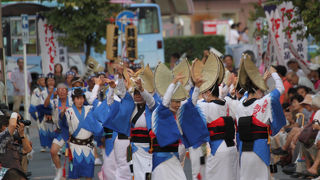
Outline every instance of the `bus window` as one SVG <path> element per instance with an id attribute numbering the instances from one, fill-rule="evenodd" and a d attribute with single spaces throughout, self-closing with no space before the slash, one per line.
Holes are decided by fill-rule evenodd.
<path id="1" fill-rule="evenodd" d="M 158 33 L 160 32 L 159 27 L 159 20 L 158 15 L 157 8 L 153 7 L 140 7 L 138 10 L 139 14 L 138 25 L 138 34 L 151 34 Z"/>

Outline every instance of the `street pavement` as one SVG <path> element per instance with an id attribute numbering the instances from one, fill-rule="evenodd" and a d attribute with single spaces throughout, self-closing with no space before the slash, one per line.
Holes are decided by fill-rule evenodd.
<path id="1" fill-rule="evenodd" d="M 38 135 L 38 131 L 36 125 L 37 124 L 33 121 L 31 126 L 29 128 L 28 132 L 30 139 L 32 142 L 34 152 L 32 158 L 29 163 L 28 170 L 32 172 L 31 180 L 52 180 L 54 177 L 55 173 L 55 169 L 50 156 L 50 151 L 48 148 L 46 152 L 40 152 L 40 148 L 41 149 L 39 140 Z M 188 180 L 192 180 L 191 172 L 191 168 L 190 161 L 187 157 L 186 159 L 184 169 L 186 175 Z M 280 168 L 278 166 L 278 171 L 279 171 L 275 176 L 275 180 L 289 180 L 294 179 L 282 173 Z M 100 170 L 102 166 L 95 166 L 95 175 L 94 180 L 98 180 L 97 174 Z M 62 156 L 61 159 L 62 164 L 63 164 L 65 160 L 65 156 Z"/>

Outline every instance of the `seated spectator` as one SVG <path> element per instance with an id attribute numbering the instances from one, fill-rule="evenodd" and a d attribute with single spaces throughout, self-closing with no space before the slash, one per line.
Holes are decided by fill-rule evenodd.
<path id="1" fill-rule="evenodd" d="M 303 121 L 305 119 L 308 119 L 311 116 L 307 113 L 307 109 L 306 111 L 301 104 L 301 101 L 302 103 L 304 99 L 303 97 L 299 95 L 296 95 L 291 98 L 291 103 L 290 111 L 296 115 L 298 115 L 293 124 L 294 124 L 294 127 L 291 128 L 288 135 L 287 134 L 286 142 L 283 146 L 277 149 L 273 149 L 272 152 L 273 154 L 278 155 L 287 155 L 289 150 L 293 150 L 295 149 L 296 139 L 295 142 L 293 140 L 297 138 L 296 136 L 301 133 L 301 128 Z M 302 116 L 298 116 L 302 114 L 304 118 L 299 118 Z M 287 116 L 285 117 L 288 117 L 288 113 Z"/>
<path id="2" fill-rule="evenodd" d="M 297 89 L 297 93 L 303 97 L 305 98 L 306 95 L 312 93 L 311 89 L 305 86 L 299 86 L 295 89 Z"/>
<path id="3" fill-rule="evenodd" d="M 319 87 L 320 89 L 320 65 L 316 64 L 314 64 L 310 66 L 310 69 L 311 71 L 309 75 L 312 82 L 313 82 L 315 90 L 318 91 L 320 90 Z"/>
<path id="4" fill-rule="evenodd" d="M 26 175 L 20 170 L 15 168 L 10 168 L 0 167 L 0 179 L 3 180 L 26 180 L 28 179 Z"/>
<path id="5" fill-rule="evenodd" d="M 318 175 L 318 171 L 320 163 L 320 131 L 319 133 L 320 127 L 320 110 L 318 110 L 315 115 L 313 120 L 313 124 L 312 127 L 316 130 L 318 130 L 318 134 L 316 139 L 315 142 L 316 147 L 317 151 L 317 153 L 316 155 L 313 163 L 312 166 L 307 169 L 308 172 L 315 175 Z M 312 105 L 315 106 L 320 109 L 320 96 L 316 96 L 316 98 L 315 96 L 312 102 Z"/>
<path id="6" fill-rule="evenodd" d="M 289 89 L 287 95 L 288 93 L 288 100 L 290 104 L 292 102 L 290 101 L 293 96 L 297 94 L 297 89 L 295 88 L 291 88 Z"/>
<path id="7" fill-rule="evenodd" d="M 306 176 L 313 177 L 317 177 L 318 175 L 318 169 L 320 161 L 319 157 L 320 155 L 319 148 L 318 150 L 317 145 L 318 141 L 315 140 L 318 138 L 314 137 L 315 139 L 310 138 L 310 141 L 314 140 L 315 141 L 313 145 L 313 146 L 307 148 L 307 147 L 303 145 L 302 148 L 302 153 L 304 156 L 306 161 L 307 171 L 303 172 Z M 314 110 L 313 116 L 311 118 L 309 122 L 310 123 L 312 123 L 312 126 L 314 130 L 319 130 L 320 128 L 320 108 L 319 104 L 320 98 L 318 97 L 311 97 L 311 95 L 309 101 L 311 101 L 311 103 L 309 105 L 312 110 Z M 315 98 L 315 100 L 312 100 L 312 98 Z M 309 96 L 308 94 L 306 97 Z"/>
<path id="8" fill-rule="evenodd" d="M 297 85 L 305 86 L 309 88 L 314 92 L 314 86 L 312 82 L 307 78 L 304 76 L 300 76 L 299 74 L 299 76 L 294 72 L 288 72 L 286 76 L 288 81 L 290 81 L 288 82 L 294 86 L 299 86 Z"/>
<path id="9" fill-rule="evenodd" d="M 303 77 L 302 76 L 306 77 L 307 74 L 304 73 L 302 69 L 300 69 L 299 65 L 296 59 L 292 58 L 294 59 L 290 59 L 287 63 L 287 67 L 289 68 L 289 72 L 292 72 L 296 73 L 299 77 Z"/>
<path id="10" fill-rule="evenodd" d="M 288 96 L 288 90 L 293 87 L 292 86 L 288 81 L 286 77 L 287 71 L 286 67 L 284 66 L 279 65 L 275 67 L 276 70 L 281 79 L 282 79 L 285 90 L 283 94 L 281 95 L 280 99 L 280 103 L 283 104 L 284 102 L 288 102 L 289 101 Z"/>

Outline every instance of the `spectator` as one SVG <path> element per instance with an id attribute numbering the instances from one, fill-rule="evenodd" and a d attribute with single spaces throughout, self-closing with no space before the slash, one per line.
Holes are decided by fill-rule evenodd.
<path id="1" fill-rule="evenodd" d="M 288 102 L 289 101 L 288 98 L 288 90 L 293 87 L 292 86 L 288 81 L 286 77 L 287 70 L 285 66 L 283 66 L 279 65 L 275 67 L 276 70 L 281 79 L 282 79 L 285 90 L 283 94 L 281 95 L 280 99 L 280 103 L 283 104 L 284 102 Z"/>
<path id="2" fill-rule="evenodd" d="M 309 88 L 314 92 L 314 86 L 312 82 L 310 80 L 304 76 L 299 76 L 294 72 L 288 72 L 286 76 L 289 83 L 293 85 L 294 86 L 299 86 L 297 85 L 305 86 Z"/>
<path id="3" fill-rule="evenodd" d="M 259 71 L 261 75 L 263 75 L 265 71 L 266 66 L 265 68 L 266 60 L 266 54 L 265 50 L 262 54 L 261 58 L 261 62 L 259 66 Z"/>
<path id="4" fill-rule="evenodd" d="M 203 53 L 202 62 L 205 63 L 210 53 L 210 48 L 208 48 L 204 50 Z"/>
<path id="5" fill-rule="evenodd" d="M 287 66 L 290 70 L 290 71 L 294 72 L 300 77 L 306 77 L 306 75 L 299 67 L 299 65 L 296 59 L 291 59 L 287 62 Z"/>
<path id="6" fill-rule="evenodd" d="M 225 55 L 223 59 L 225 66 L 226 69 L 231 73 L 237 73 L 235 68 L 234 67 L 233 57 L 230 55 Z"/>
<path id="7" fill-rule="evenodd" d="M 20 106 L 22 101 L 24 101 L 25 92 L 25 88 L 24 83 L 25 83 L 24 78 L 24 61 L 22 58 L 18 58 L 17 62 L 18 68 L 14 70 L 14 71 L 12 74 L 12 79 L 11 79 L 14 89 L 14 98 L 13 111 L 15 112 L 19 112 Z M 30 94 L 31 80 L 31 76 L 29 72 L 27 72 L 28 90 L 28 95 Z"/>
<path id="8" fill-rule="evenodd" d="M 10 168 L 0 167 L 0 179 L 3 180 L 26 180 L 28 179 L 26 175 L 20 170 L 15 168 Z"/>
<path id="9" fill-rule="evenodd" d="M 290 101 L 293 96 L 297 94 L 297 89 L 295 88 L 291 88 L 289 89 L 287 95 L 288 93 L 288 100 L 290 104 L 292 102 Z"/>
<path id="10" fill-rule="evenodd" d="M 58 64 L 55 64 L 54 69 L 54 74 L 55 80 L 57 84 L 62 83 L 64 83 L 65 80 L 63 74 L 63 68 L 61 64 L 60 63 L 56 63 Z"/>
<path id="11" fill-rule="evenodd" d="M 236 28 L 238 27 L 237 24 L 232 24 L 231 27 L 229 39 L 229 45 L 235 45 L 239 43 L 237 42 L 241 40 L 241 35 L 240 37 L 239 33 Z"/>
<path id="12" fill-rule="evenodd" d="M 75 76 L 75 73 L 72 71 L 68 71 L 66 74 L 66 84 L 68 85 L 69 91 L 72 87 L 72 81 Z"/>
<path id="13" fill-rule="evenodd" d="M 314 65 L 310 66 L 310 70 L 311 70 L 310 74 L 310 78 L 314 85 L 315 90 L 319 90 L 320 80 L 320 65 L 316 64 L 312 64 Z"/>
<path id="14" fill-rule="evenodd" d="M 16 168 L 20 170 L 22 170 L 21 159 L 22 159 L 22 155 L 31 152 L 32 148 L 30 143 L 28 139 L 24 135 L 24 124 L 16 121 L 21 117 L 15 112 L 13 114 L 12 112 L 11 117 L 9 117 L 4 115 L 0 115 L 1 128 L 0 137 L 0 163 L 3 167 L 10 168 Z"/>
<path id="15" fill-rule="evenodd" d="M 315 139 L 315 144 L 317 148 L 317 153 L 314 159 L 314 162 L 311 167 L 307 169 L 308 172 L 312 174 L 318 174 L 318 168 L 320 164 L 320 131 L 319 133 L 320 127 L 320 110 L 318 110 L 315 115 L 313 120 L 313 124 L 312 127 L 316 130 L 318 130 L 318 134 L 316 140 Z M 318 107 L 316 108 L 320 109 L 320 96 L 315 96 L 312 101 L 312 105 Z"/>
<path id="16" fill-rule="evenodd" d="M 70 66 L 70 71 L 74 72 L 76 77 L 80 76 L 79 75 L 79 72 L 77 67 L 76 66 L 72 66 L 71 68 Z"/>
<path id="17" fill-rule="evenodd" d="M 248 35 L 249 31 L 248 27 L 246 27 L 242 30 L 241 37 L 241 41 L 244 45 L 245 44 L 249 43 L 249 36 Z"/>
<path id="18" fill-rule="evenodd" d="M 179 65 L 179 61 L 180 55 L 178 53 L 173 53 L 170 58 L 170 67 L 171 71 L 178 63 Z"/>
<path id="19" fill-rule="evenodd" d="M 297 89 L 297 93 L 303 97 L 305 98 L 306 95 L 312 92 L 310 89 L 305 86 L 298 86 Z"/>

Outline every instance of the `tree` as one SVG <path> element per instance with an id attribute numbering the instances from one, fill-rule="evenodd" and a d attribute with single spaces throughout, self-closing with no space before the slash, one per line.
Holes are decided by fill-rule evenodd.
<path id="1" fill-rule="evenodd" d="M 65 34 L 64 36 L 58 38 L 59 42 L 69 47 L 78 48 L 84 45 L 86 47 L 85 51 L 86 63 L 90 53 L 91 47 L 94 47 L 96 52 L 101 53 L 105 50 L 105 45 L 100 41 L 106 34 L 106 26 L 108 18 L 115 17 L 117 13 L 121 10 L 121 6 L 117 4 L 113 4 L 109 3 L 109 0 L 57 0 L 59 5 L 53 8 L 49 11 L 44 14 L 48 21 L 48 23 L 52 25 L 56 31 L 61 32 Z"/>
<path id="2" fill-rule="evenodd" d="M 313 36 L 316 42 L 320 42 L 320 17 L 320 1 L 318 0 L 285 0 L 287 1 L 291 1 L 296 8 L 297 6 L 295 13 L 300 15 L 304 22 L 304 24 L 307 28 L 304 32 L 303 36 L 307 37 L 311 34 Z M 264 10 L 262 5 L 258 3 L 254 3 L 253 5 L 255 10 L 251 12 L 250 13 L 250 20 L 254 21 L 255 20 L 260 17 L 265 17 Z M 276 1 L 272 0 L 268 0 L 264 3 L 267 4 L 280 4 L 285 1 L 284 0 Z M 291 32 L 295 32 L 305 28 L 305 27 L 300 26 L 298 25 L 294 28 L 290 29 Z M 293 19 L 290 23 L 295 23 L 299 21 L 297 19 Z M 284 29 L 284 31 L 288 30 L 289 29 Z"/>

